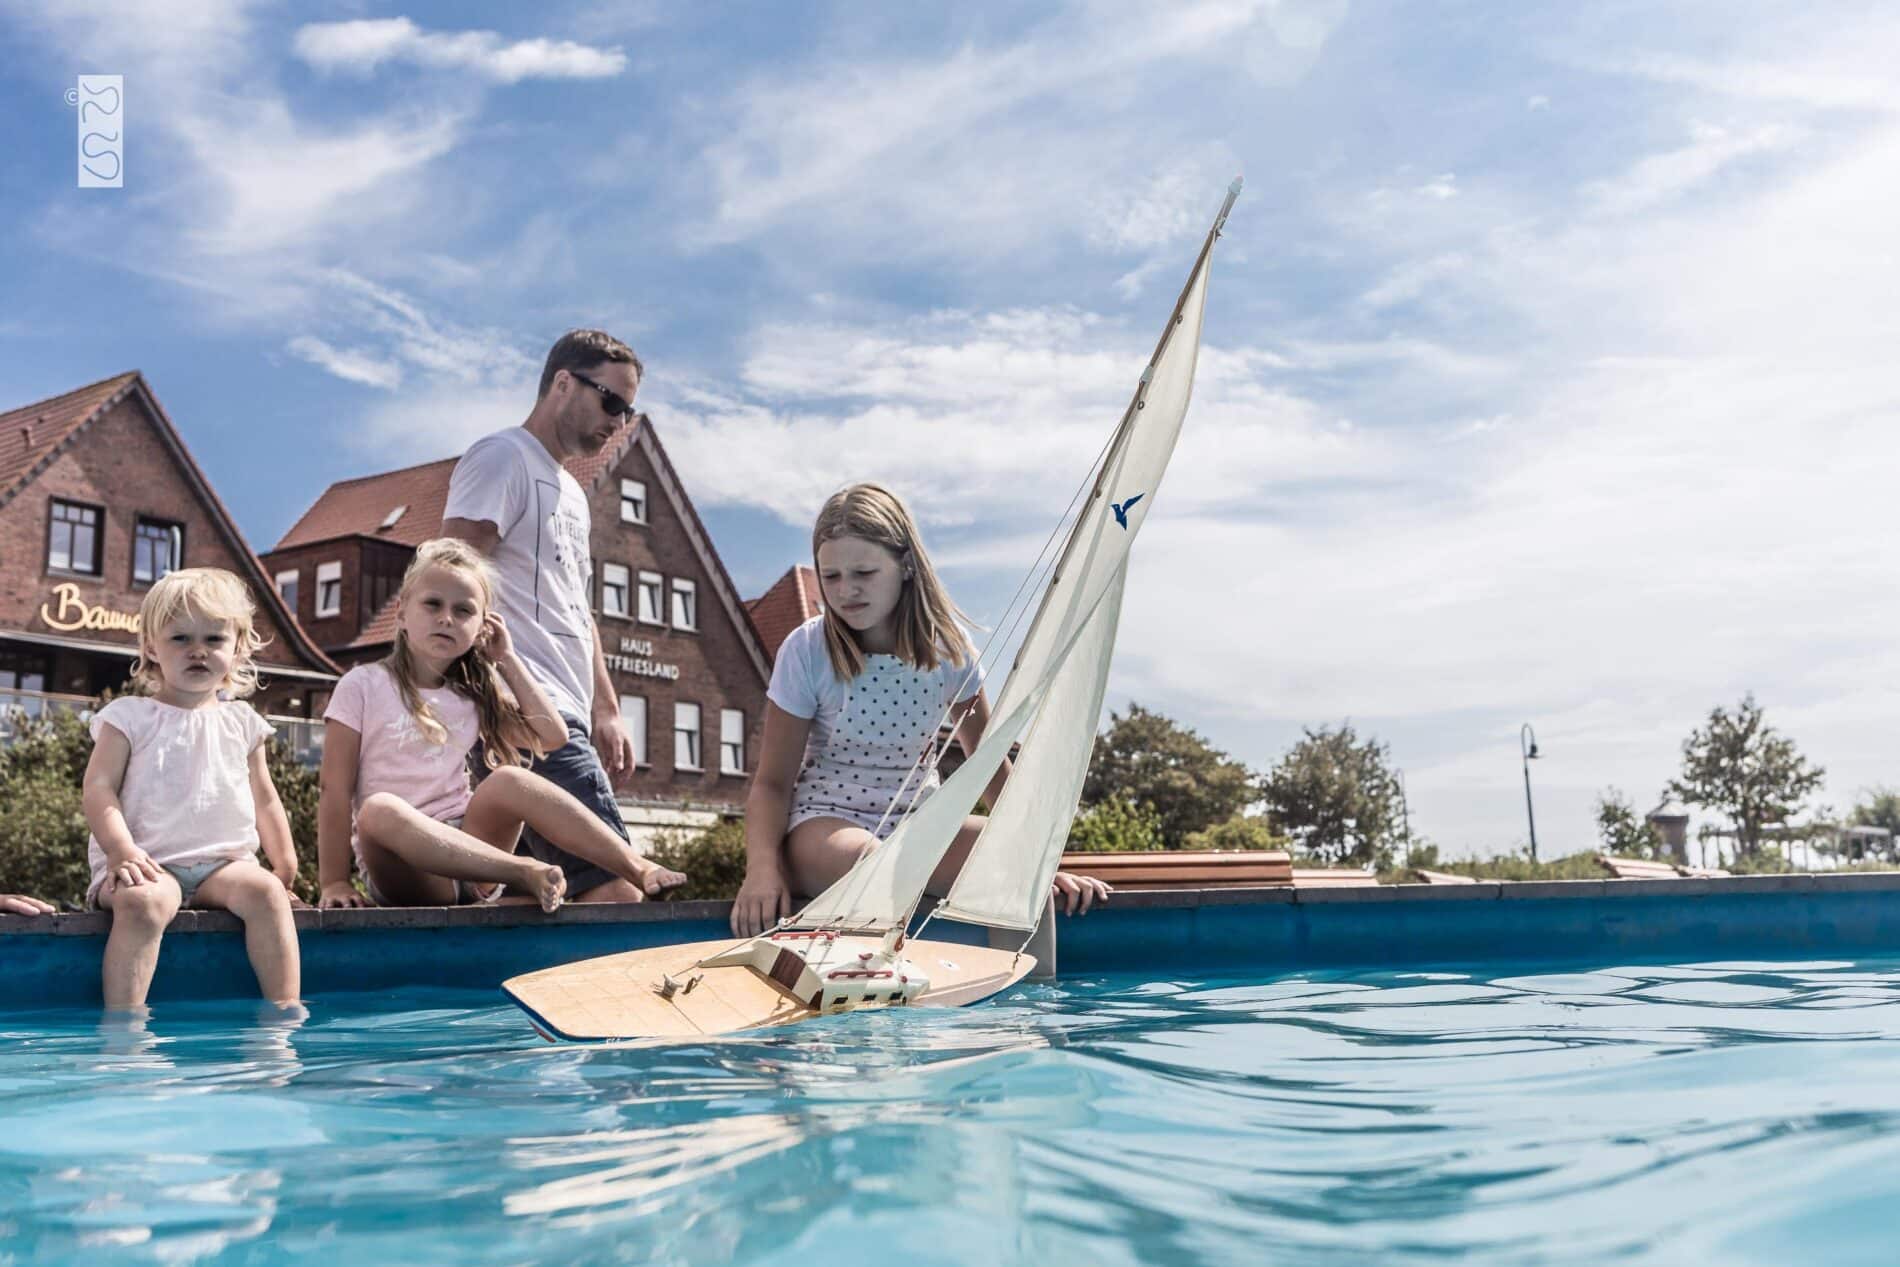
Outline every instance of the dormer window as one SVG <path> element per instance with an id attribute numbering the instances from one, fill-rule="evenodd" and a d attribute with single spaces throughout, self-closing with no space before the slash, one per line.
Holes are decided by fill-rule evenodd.
<path id="1" fill-rule="evenodd" d="M 396 507 L 387 514 L 379 526 L 379 531 L 386 531 L 394 527 L 408 509 L 407 503 Z"/>

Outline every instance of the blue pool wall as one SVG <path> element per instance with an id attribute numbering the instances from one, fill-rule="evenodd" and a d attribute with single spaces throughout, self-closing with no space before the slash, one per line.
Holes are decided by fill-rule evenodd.
<path id="1" fill-rule="evenodd" d="M 1152 973 L 1157 979 L 1279 975 L 1309 969 L 1435 967 L 1496 962 L 1602 964 L 1877 957 L 1900 951 L 1900 873 L 1311 889 L 1268 888 L 1117 893 L 1109 906 L 1083 917 L 1058 917 L 1058 974 Z M 726 903 L 699 902 L 568 907 L 550 916 L 529 907 L 298 911 L 305 994 L 400 990 L 410 986 L 490 988 L 519 973 L 616 951 L 726 937 Z M 0 917 L 0 1010 L 97 1005 L 107 915 Z M 222 912 L 182 912 L 165 935 L 152 1001 L 251 996 L 256 989 L 236 919 Z M 981 943 L 986 932 L 945 922 L 930 925 L 931 938 Z"/>

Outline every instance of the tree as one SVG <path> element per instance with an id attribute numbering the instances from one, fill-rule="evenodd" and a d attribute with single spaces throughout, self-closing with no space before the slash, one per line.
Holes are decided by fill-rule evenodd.
<path id="1" fill-rule="evenodd" d="M 1151 806 L 1134 802 L 1118 794 L 1083 808 L 1072 823 L 1067 849 L 1078 852 L 1096 852 L 1158 851 L 1165 848 L 1158 816 Z"/>
<path id="2" fill-rule="evenodd" d="M 1885 828 L 1900 838 L 1900 789 L 1881 786 L 1862 793 L 1862 799 L 1855 806 L 1850 816 L 1851 824 Z"/>
<path id="3" fill-rule="evenodd" d="M 1292 837 L 1301 851 L 1335 861 L 1383 867 L 1389 865 L 1399 839 L 1400 805 L 1398 783 L 1389 766 L 1387 747 L 1371 737 L 1361 742 L 1349 722 L 1337 728 L 1305 729 L 1304 736 L 1263 779 L 1261 787 L 1270 821 L 1278 832 Z"/>
<path id="4" fill-rule="evenodd" d="M 1231 818 L 1255 797 L 1251 771 L 1205 741 L 1195 731 L 1133 703 L 1126 714 L 1112 714 L 1107 730 L 1097 737 L 1082 795 L 1086 807 L 1119 798 L 1154 811 L 1165 844 L 1177 847 L 1190 834 Z"/>
<path id="5" fill-rule="evenodd" d="M 1719 706 L 1711 711 L 1707 726 L 1696 730 L 1683 742 L 1683 774 L 1669 784 L 1669 792 L 1686 802 L 1719 812 L 1731 820 L 1737 837 L 1737 857 L 1753 858 L 1760 852 L 1763 825 L 1787 820 L 1824 781 L 1825 769 L 1809 764 L 1792 742 L 1764 723 L 1763 711 L 1750 692 L 1732 713 Z"/>
<path id="6" fill-rule="evenodd" d="M 1637 815 L 1633 805 L 1619 789 L 1608 786 L 1597 798 L 1596 818 L 1604 852 L 1617 856 L 1639 858 L 1662 858 L 1663 844 L 1660 834 L 1653 825 Z"/>

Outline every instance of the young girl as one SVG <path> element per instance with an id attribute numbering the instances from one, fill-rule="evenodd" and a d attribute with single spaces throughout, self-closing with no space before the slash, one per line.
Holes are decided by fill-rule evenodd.
<path id="1" fill-rule="evenodd" d="M 339 682 L 328 707 L 319 814 L 320 907 L 363 905 L 349 878 L 352 853 L 376 905 L 452 905 L 491 899 L 502 883 L 531 896 L 552 912 L 566 897 L 562 869 L 515 852 L 524 824 L 578 856 L 598 864 L 650 896 L 685 882 L 686 877 L 642 857 L 571 795 L 522 767 L 530 755 L 560 747 L 569 740 L 563 720 L 516 653 L 500 615 L 493 610 L 494 576 L 486 559 L 463 541 L 443 537 L 420 546 L 400 585 L 395 649 L 384 661 L 351 669 Z M 488 773 L 471 793 L 467 758 L 479 739 Z"/>
<path id="2" fill-rule="evenodd" d="M 760 759 L 747 797 L 747 870 L 730 918 L 738 936 L 753 936 L 791 913 L 791 893 L 814 895 L 830 885 L 893 830 L 914 796 L 919 802 L 940 784 L 934 764 L 919 777 L 916 768 L 948 711 L 965 754 L 975 751 L 989 718 L 975 653 L 922 545 L 909 511 L 895 495 L 875 484 L 856 484 L 835 494 L 824 504 L 812 533 L 825 610 L 795 630 L 780 647 L 770 683 Z M 931 879 L 930 892 L 946 893 L 986 820 L 972 815 Z M 1085 911 L 1109 891 L 1102 883 L 1058 873 L 1053 887 L 1070 912 Z M 1010 772 L 1006 762 L 986 793 L 993 804 Z"/>
<path id="3" fill-rule="evenodd" d="M 247 950 L 265 998 L 280 1005 L 296 1002 L 300 991 L 300 963 L 288 889 L 298 869 L 288 820 L 267 770 L 265 743 L 272 729 L 242 698 L 256 687 L 254 656 L 260 646 L 252 597 L 238 577 L 217 568 L 175 570 L 152 586 L 140 607 L 140 644 L 132 679 L 143 694 L 112 699 L 90 719 L 95 745 L 83 781 L 83 806 L 91 833 L 89 899 L 113 914 L 103 965 L 104 1003 L 114 1009 L 142 1006 L 152 979 L 163 929 L 182 906 L 230 909 L 244 922 Z M 274 875 L 255 862 L 260 841 Z"/>

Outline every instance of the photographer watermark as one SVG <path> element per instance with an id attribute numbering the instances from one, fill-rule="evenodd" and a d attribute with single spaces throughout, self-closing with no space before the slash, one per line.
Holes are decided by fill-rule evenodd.
<path id="1" fill-rule="evenodd" d="M 67 92 L 66 102 L 77 108 L 77 182 L 79 188 L 122 188 L 124 172 L 124 112 L 123 77 L 119 75 L 78 75 L 76 88 Z"/>

